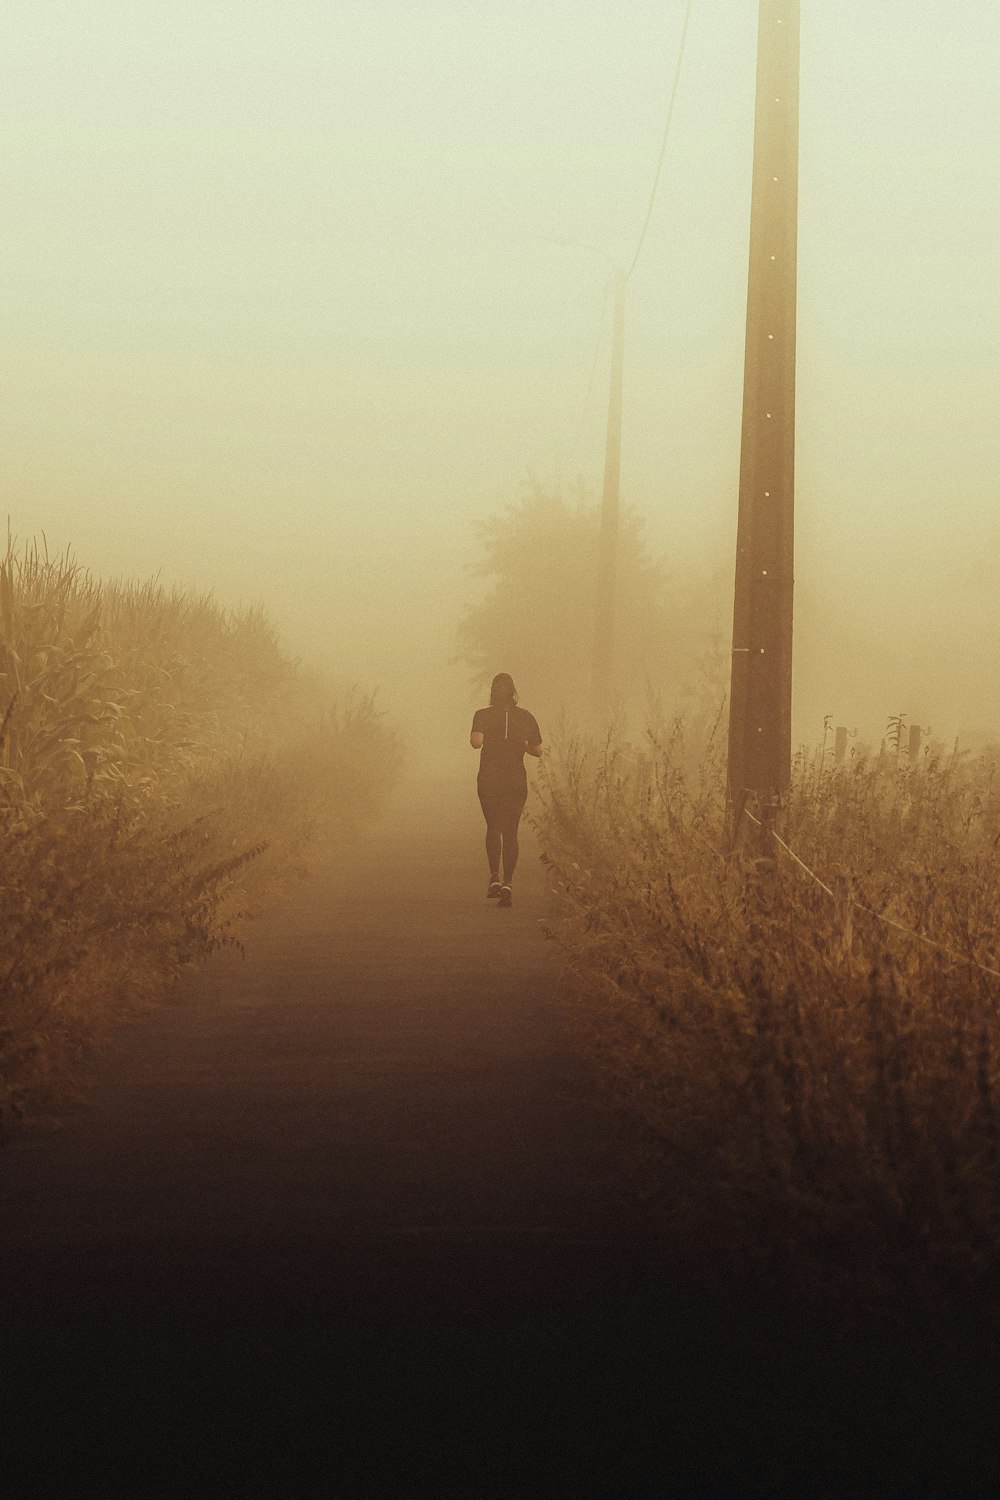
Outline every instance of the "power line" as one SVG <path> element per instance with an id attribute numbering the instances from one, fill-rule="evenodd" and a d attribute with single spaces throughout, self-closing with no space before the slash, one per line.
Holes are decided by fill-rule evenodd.
<path id="1" fill-rule="evenodd" d="M 684 54 L 690 16 L 693 0 L 687 0 L 684 17 L 676 65 L 669 101 L 664 131 L 654 179 L 646 214 L 635 251 L 625 277 L 626 282 L 630 279 L 642 250 L 652 215 L 662 171 L 673 117 Z"/>

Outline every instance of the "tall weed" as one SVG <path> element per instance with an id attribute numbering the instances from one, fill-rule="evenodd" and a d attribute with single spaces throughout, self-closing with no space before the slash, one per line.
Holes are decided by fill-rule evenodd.
<path id="1" fill-rule="evenodd" d="M 692 1265 L 790 1288 L 838 1321 L 850 1305 L 861 1317 L 935 1329 L 936 1340 L 967 1336 L 995 1347 L 1000 1333 L 1000 1296 L 993 1271 L 1000 1253 L 1000 979 L 987 970 L 1000 970 L 1000 797 L 994 760 L 930 754 L 912 768 L 897 754 L 858 755 L 838 769 L 825 751 L 799 757 L 778 828 L 803 864 L 755 830 L 728 848 L 721 736 L 712 737 L 693 773 L 679 724 L 639 746 L 567 744 L 547 766 L 537 822 L 555 898 L 550 933 L 562 950 L 565 1003 L 630 1125 L 678 1244 L 690 1246 Z"/>
<path id="2" fill-rule="evenodd" d="M 0 1123 L 64 1087 L 83 1051 L 115 1018 L 162 995 L 181 969 L 237 937 L 240 924 L 301 868 L 309 852 L 375 814 L 398 769 L 399 746 L 369 697 L 355 693 L 340 701 L 283 655 L 272 627 L 259 608 L 225 611 L 212 600 L 149 584 L 100 583 L 71 560 L 9 545 L 0 563 L 0 1015 Z"/>

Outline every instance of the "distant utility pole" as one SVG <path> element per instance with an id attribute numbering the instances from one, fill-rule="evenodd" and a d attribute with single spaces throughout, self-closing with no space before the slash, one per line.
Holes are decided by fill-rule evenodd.
<path id="1" fill-rule="evenodd" d="M 729 732 L 728 779 L 734 836 L 738 832 L 747 792 L 763 793 L 766 821 L 790 779 L 796 339 L 796 307 L 800 0 L 760 0 L 752 207 Z"/>
<path id="2" fill-rule="evenodd" d="M 624 350 L 624 320 L 627 273 L 619 267 L 615 273 L 615 289 L 610 390 L 609 396 L 595 611 L 591 693 L 593 718 L 599 726 L 606 721 L 612 698 L 614 626 L 619 522 Z"/>

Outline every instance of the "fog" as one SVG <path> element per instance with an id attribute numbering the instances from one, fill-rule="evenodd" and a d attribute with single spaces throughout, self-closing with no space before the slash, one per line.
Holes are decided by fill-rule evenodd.
<path id="1" fill-rule="evenodd" d="M 3 233 L 2 462 L 4 507 L 18 536 L 42 534 L 101 573 L 150 574 L 266 604 L 292 648 L 372 687 L 442 766 L 458 765 L 476 693 L 454 664 L 456 619 L 475 592 L 476 524 L 517 498 L 525 474 L 600 489 L 609 342 L 606 260 L 630 256 L 645 212 L 680 30 L 683 0 L 622 7 L 607 0 L 313 2 L 8 0 L 0 19 Z M 798 738 L 818 738 L 824 713 L 871 736 L 900 710 L 943 736 L 1000 733 L 997 633 L 1000 292 L 1000 9 L 984 0 L 947 7 L 916 0 L 803 0 L 795 723 Z M 661 192 L 628 296 L 622 494 L 680 587 L 733 570 L 754 96 L 756 0 L 696 0 Z M 547 715 L 515 661 L 500 661 L 546 729 Z"/>

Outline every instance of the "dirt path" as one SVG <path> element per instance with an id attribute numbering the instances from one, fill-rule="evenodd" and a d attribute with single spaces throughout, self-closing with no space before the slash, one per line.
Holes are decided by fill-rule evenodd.
<path id="1" fill-rule="evenodd" d="M 566 1046 L 552 1000 L 553 956 L 542 935 L 543 875 L 528 837 L 511 912 L 486 902 L 478 810 L 467 796 L 449 810 L 440 788 L 421 786 L 389 822 L 312 879 L 251 934 L 246 959 L 226 955 L 184 986 L 175 1003 L 120 1031 L 95 1065 L 91 1100 L 68 1112 L 62 1129 L 30 1129 L 0 1154 L 7 1371 L 60 1450 L 100 1475 L 106 1493 L 223 1493 L 240 1473 L 239 1493 L 551 1495 L 656 1494 L 702 1407 L 699 1381 L 683 1380 L 686 1407 L 658 1381 L 685 1359 L 677 1328 L 662 1327 L 650 1235 L 582 1069 Z M 292 1474 L 318 1474 L 315 1490 Z"/>

